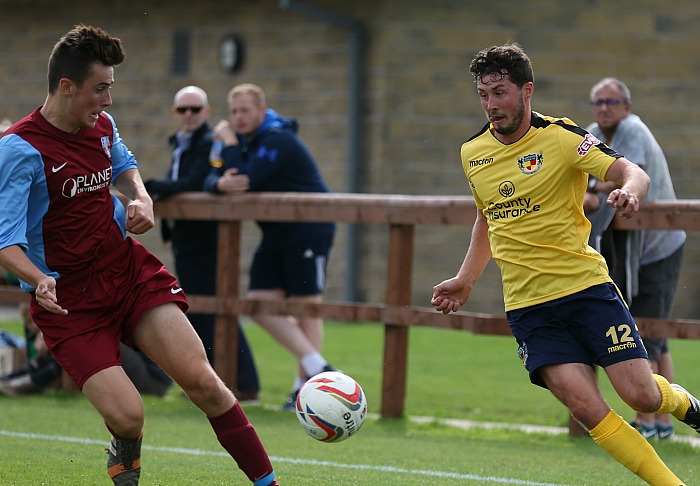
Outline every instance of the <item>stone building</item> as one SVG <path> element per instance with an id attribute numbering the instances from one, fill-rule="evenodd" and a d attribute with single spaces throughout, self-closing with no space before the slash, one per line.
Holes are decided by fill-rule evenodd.
<path id="1" fill-rule="evenodd" d="M 416 195 L 470 195 L 459 161 L 459 146 L 486 123 L 467 68 L 473 54 L 483 47 L 512 40 L 522 44 L 534 62 L 536 81 L 533 109 L 554 116 L 568 116 L 583 127 L 593 119 L 587 97 L 591 85 L 609 74 L 625 80 L 632 90 L 635 111 L 647 122 L 667 154 L 679 199 L 697 198 L 700 143 L 700 45 L 699 38 L 700 4 L 695 0 L 678 0 L 672 4 L 648 0 L 596 0 L 580 2 L 541 0 L 495 0 L 488 3 L 471 0 L 351 0 L 288 0 L 168 2 L 155 0 L 100 2 L 30 0 L 26 1 L 0 0 L 0 118 L 19 119 L 44 101 L 46 63 L 53 43 L 76 23 L 94 24 L 123 39 L 128 59 L 117 70 L 110 113 L 115 116 L 122 135 L 139 160 L 144 178 L 163 175 L 170 163 L 166 140 L 176 127 L 169 113 L 173 94 L 183 85 L 196 84 L 208 91 L 213 110 L 212 122 L 226 116 L 225 94 L 236 83 L 250 81 L 264 86 L 271 107 L 300 121 L 300 133 L 319 162 L 332 191 Z M 341 225 L 330 263 L 328 299 L 341 300 L 353 295 L 359 301 L 383 302 L 387 232 L 385 227 Z M 428 306 L 433 285 L 457 271 L 469 241 L 469 227 L 418 227 L 416 234 L 413 304 Z M 696 318 L 700 313 L 700 251 L 697 235 L 690 233 L 675 317 Z M 497 268 L 490 263 L 466 310 L 502 314 L 502 296 Z M 232 33 L 240 41 L 241 63 L 233 73 L 224 69 L 232 51 L 221 49 L 223 40 Z M 258 236 L 254 223 L 245 223 L 246 254 L 241 275 L 244 287 L 249 253 Z M 170 253 L 154 232 L 139 238 L 170 264 Z"/>

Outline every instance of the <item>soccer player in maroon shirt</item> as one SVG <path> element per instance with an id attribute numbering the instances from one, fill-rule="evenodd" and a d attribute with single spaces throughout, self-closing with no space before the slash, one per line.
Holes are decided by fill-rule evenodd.
<path id="1" fill-rule="evenodd" d="M 48 93 L 45 104 L 7 130 L 0 145 L 0 264 L 20 279 L 23 288 L 31 294 L 31 313 L 55 358 L 101 415 L 112 436 L 107 469 L 115 485 L 138 485 L 144 409 L 142 398 L 120 365 L 119 341 L 141 349 L 180 385 L 194 404 L 206 414 L 220 442 L 255 486 L 276 485 L 274 471 L 263 445 L 234 396 L 209 365 L 203 345 L 185 315 L 187 300 L 176 280 L 156 257 L 125 233 L 142 234 L 154 227 L 152 201 L 145 190 L 134 156 L 123 143 L 113 118 L 103 111 L 112 104 L 110 89 L 114 82 L 114 67 L 126 58 L 120 40 L 95 27 L 79 25 L 64 35 L 53 48 L 48 65 Z M 109 191 L 112 183 L 131 200 L 126 209 Z"/>

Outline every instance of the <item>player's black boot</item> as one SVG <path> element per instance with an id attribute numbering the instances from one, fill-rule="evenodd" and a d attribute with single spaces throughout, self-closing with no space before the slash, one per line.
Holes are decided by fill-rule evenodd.
<path id="1" fill-rule="evenodd" d="M 692 395 L 686 390 L 682 386 L 675 384 L 670 384 L 675 390 L 685 394 L 689 398 L 690 402 L 690 406 L 684 418 L 679 420 L 685 423 L 695 430 L 700 434 L 700 401 Z"/>
<path id="2" fill-rule="evenodd" d="M 108 460 L 107 462 L 108 472 L 114 484 L 120 486 L 137 486 L 139 482 L 140 472 L 140 459 L 142 439 L 142 433 L 136 439 L 128 440 L 117 439 L 112 435 L 110 446 L 107 450 L 108 454 Z"/>

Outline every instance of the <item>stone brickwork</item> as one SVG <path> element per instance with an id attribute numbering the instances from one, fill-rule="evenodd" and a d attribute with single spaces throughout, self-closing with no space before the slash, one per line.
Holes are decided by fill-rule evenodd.
<path id="1" fill-rule="evenodd" d="M 60 35 L 78 22 L 97 25 L 124 40 L 128 60 L 116 69 L 112 112 L 128 145 L 138 157 L 144 178 L 163 175 L 170 161 L 165 138 L 176 128 L 169 111 L 174 92 L 186 84 L 197 84 L 209 92 L 214 122 L 226 115 L 225 94 L 235 84 L 246 81 L 256 82 L 267 90 L 269 104 L 283 114 L 299 119 L 300 133 L 318 161 L 333 192 L 347 191 L 350 34 L 333 20 L 359 20 L 365 30 L 360 179 L 360 193 L 470 195 L 459 161 L 459 146 L 486 123 L 466 68 L 474 53 L 483 47 L 512 40 L 522 43 L 534 63 L 536 80 L 533 109 L 549 115 L 568 116 L 584 127 L 593 118 L 587 100 L 589 88 L 603 76 L 614 75 L 626 81 L 632 90 L 635 111 L 646 121 L 666 151 L 679 198 L 698 198 L 700 133 L 700 47 L 697 30 L 700 6 L 696 0 L 679 0 L 671 4 L 647 0 L 576 2 L 497 0 L 487 5 L 476 1 L 361 0 L 346 2 L 311 0 L 288 3 L 313 7 L 316 16 L 285 9 L 275 0 L 213 2 L 116 1 L 106 9 L 103 4 L 65 0 L 60 6 L 48 0 L 25 2 L 0 0 L 0 116 L 16 120 L 43 102 L 46 88 L 45 71 L 50 48 Z M 414 304 L 428 306 L 433 284 L 454 274 L 461 262 L 471 234 L 468 227 L 418 227 L 416 234 L 413 292 Z M 361 300 L 383 301 L 387 229 L 364 225 L 360 230 L 358 274 Z M 690 234 L 675 317 L 696 318 L 700 310 L 700 244 L 696 234 Z M 502 313 L 502 296 L 497 267 L 490 263 L 466 310 Z M 244 68 L 233 76 L 218 69 L 218 44 L 223 34 L 235 31 L 245 42 Z M 330 263 L 328 299 L 345 298 L 346 228 L 341 225 Z M 189 73 L 173 75 L 174 38 L 177 32 L 185 32 L 190 40 Z M 246 256 L 241 275 L 245 286 L 248 256 L 259 234 L 253 223 L 245 223 Z M 170 265 L 170 256 L 155 232 L 140 238 Z"/>

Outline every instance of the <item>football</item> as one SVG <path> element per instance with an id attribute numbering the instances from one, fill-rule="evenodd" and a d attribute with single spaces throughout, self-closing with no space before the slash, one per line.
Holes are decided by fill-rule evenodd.
<path id="1" fill-rule="evenodd" d="M 363 424 L 367 412 L 366 397 L 360 385 L 351 377 L 341 372 L 335 371 L 321 373 L 310 378 L 301 388 L 297 398 L 296 407 L 296 414 L 305 432 L 313 438 L 322 442 L 341 442 L 356 434 Z"/>

